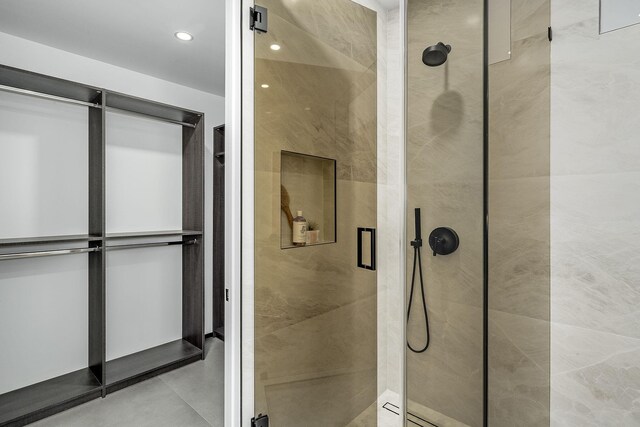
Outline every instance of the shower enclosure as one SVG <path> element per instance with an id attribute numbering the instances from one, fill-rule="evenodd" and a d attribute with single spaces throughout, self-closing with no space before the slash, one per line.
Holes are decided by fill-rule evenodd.
<path id="1" fill-rule="evenodd" d="M 258 5 L 247 1 L 253 12 L 246 18 L 244 62 L 245 163 L 252 175 L 242 192 L 250 209 L 250 262 L 244 269 L 243 297 L 245 417 L 277 426 L 528 426 L 637 425 L 638 356 L 636 239 L 637 221 L 637 137 L 638 64 L 638 12 L 611 1 L 515 0 L 430 1 L 266 0 Z M 290 219 L 299 210 L 321 237 L 294 248 Z"/>

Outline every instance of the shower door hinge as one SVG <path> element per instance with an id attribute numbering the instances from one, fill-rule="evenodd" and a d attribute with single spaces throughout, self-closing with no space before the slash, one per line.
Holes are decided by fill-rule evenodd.
<path id="1" fill-rule="evenodd" d="M 267 33 L 268 27 L 268 12 L 267 8 L 261 6 L 255 5 L 255 7 L 250 9 L 250 29 L 257 32 L 262 33 Z"/>
<path id="2" fill-rule="evenodd" d="M 252 418 L 251 423 L 251 427 L 269 427 L 269 419 L 268 415 L 259 414 L 257 417 Z"/>
<path id="3" fill-rule="evenodd" d="M 550 42 L 553 40 L 553 31 L 551 26 L 549 26 L 548 29 L 548 38 Z"/>

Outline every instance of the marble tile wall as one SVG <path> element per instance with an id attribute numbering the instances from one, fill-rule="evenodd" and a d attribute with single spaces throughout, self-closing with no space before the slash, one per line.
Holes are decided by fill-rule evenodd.
<path id="1" fill-rule="evenodd" d="M 449 226 L 457 231 L 461 240 L 459 250 L 450 256 L 432 257 L 428 248 L 424 248 L 423 259 L 427 300 L 431 324 L 431 347 L 423 354 L 408 353 L 406 364 L 409 407 L 424 408 L 445 420 L 442 425 L 482 426 L 482 370 L 483 225 L 483 22 L 483 2 L 476 0 L 453 1 L 408 0 L 408 122 L 406 156 L 408 204 L 406 215 L 408 242 L 414 238 L 413 208 L 422 208 L 423 239 L 437 226 Z M 436 68 L 426 67 L 422 62 L 422 50 L 441 41 L 452 45 L 453 49 L 446 64 Z M 415 346 L 424 341 L 424 320 L 417 308 L 408 325 L 407 336 Z M 407 272 L 410 280 L 413 251 L 407 247 Z"/>
<path id="2" fill-rule="evenodd" d="M 273 426 L 346 426 L 370 407 L 377 397 L 377 289 L 376 272 L 356 268 L 356 230 L 357 226 L 376 227 L 377 147 L 377 110 L 376 13 L 347 0 L 330 0 L 319 2 L 269 0 L 261 4 L 269 8 L 270 32 L 257 37 L 256 79 L 255 186 L 255 412 L 269 413 Z M 280 149 L 337 159 L 337 243 L 320 246 L 280 250 L 282 214 L 280 207 Z M 282 45 L 277 53 L 268 48 L 273 41 Z M 291 206 L 292 210 L 305 210 L 304 206 Z"/>
<path id="3" fill-rule="evenodd" d="M 549 177 L 550 159 L 550 44 L 547 37 L 550 15 L 550 0 L 513 0 L 511 4 L 511 59 L 490 65 L 489 73 L 489 361 L 488 417 L 490 426 L 544 426 L 549 424 L 550 318 L 550 195 Z"/>
<path id="4" fill-rule="evenodd" d="M 640 103 L 640 26 L 634 26 L 600 35 L 598 27 L 599 9 L 598 0 L 552 0 L 552 24 L 554 28 L 554 40 L 552 44 L 551 151 L 551 318 L 552 322 L 551 349 L 551 426 L 640 426 L 640 262 L 640 155 L 638 110 Z"/>
<path id="5" fill-rule="evenodd" d="M 403 231 L 404 202 L 402 189 L 404 177 L 401 159 L 404 147 L 401 135 L 404 124 L 402 120 L 402 78 L 403 68 L 400 41 L 400 25 L 399 8 L 386 12 L 386 40 L 387 78 L 385 82 L 386 96 L 386 142 L 378 141 L 378 234 L 379 239 L 378 252 L 380 260 L 378 270 L 378 311 L 379 319 L 378 324 L 379 396 L 390 390 L 390 395 L 397 396 L 403 391 L 403 331 L 405 320 L 403 298 L 404 287 L 401 276 L 401 238 Z M 393 404 L 400 405 L 399 399 Z"/>

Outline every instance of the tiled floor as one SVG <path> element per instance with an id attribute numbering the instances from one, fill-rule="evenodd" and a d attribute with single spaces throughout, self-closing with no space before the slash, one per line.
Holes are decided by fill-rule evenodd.
<path id="1" fill-rule="evenodd" d="M 174 427 L 223 427 L 224 389 L 224 344 L 216 339 L 207 339 L 206 344 L 206 357 L 204 361 L 200 361 L 124 389 L 109 395 L 105 398 L 94 400 L 31 425 L 39 427 L 127 427 L 131 426 L 140 427 L 152 426 L 157 427 L 169 426 Z"/>

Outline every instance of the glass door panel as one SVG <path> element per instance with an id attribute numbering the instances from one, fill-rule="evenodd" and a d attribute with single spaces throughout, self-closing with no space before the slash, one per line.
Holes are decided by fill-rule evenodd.
<path id="1" fill-rule="evenodd" d="M 345 426 L 357 420 L 376 426 L 377 368 L 377 282 L 368 242 L 361 244 L 362 267 L 358 267 L 358 236 L 371 237 L 373 232 L 357 232 L 359 228 L 376 229 L 377 182 L 376 135 L 377 66 L 376 13 L 349 0 L 264 0 L 259 5 L 268 9 L 268 32 L 255 35 L 255 413 L 268 414 L 271 426 Z"/>
<path id="2" fill-rule="evenodd" d="M 410 423 L 425 425 L 478 427 L 483 425 L 483 191 L 483 144 L 484 138 L 483 115 L 484 102 L 483 87 L 484 54 L 483 35 L 484 2 L 480 0 L 457 2 L 436 2 L 424 0 L 407 0 L 407 64 L 408 68 L 406 169 L 407 185 L 407 242 L 416 239 L 415 208 L 421 211 L 423 287 L 417 271 L 411 301 L 411 309 L 407 329 L 407 339 L 412 349 L 407 349 L 407 409 Z M 415 250 L 407 243 L 407 275 L 410 284 Z M 451 245 L 454 239 L 444 227 L 454 230 L 459 240 L 459 245 Z M 432 257 L 434 238 L 438 255 Z M 423 304 L 423 293 L 426 298 L 426 310 Z"/>

